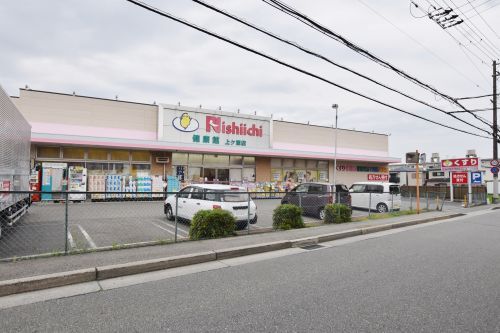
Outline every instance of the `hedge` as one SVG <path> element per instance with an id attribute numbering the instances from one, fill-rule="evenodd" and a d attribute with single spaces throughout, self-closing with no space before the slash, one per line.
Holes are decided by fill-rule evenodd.
<path id="1" fill-rule="evenodd" d="M 351 220 L 352 211 L 351 208 L 343 204 L 329 204 L 325 206 L 325 216 L 324 223 L 341 223 L 350 222 Z"/>
<path id="2" fill-rule="evenodd" d="M 305 226 L 302 217 L 302 209 L 297 206 L 289 204 L 283 204 L 274 209 L 273 214 L 273 228 L 287 230 L 297 228 L 304 228 Z"/>
<path id="3" fill-rule="evenodd" d="M 231 212 L 219 209 L 212 210 L 201 210 L 196 213 L 192 219 L 189 232 L 189 236 L 191 240 L 195 240 L 211 238 L 216 238 L 229 236 L 234 234 L 236 220 L 234 216 Z"/>

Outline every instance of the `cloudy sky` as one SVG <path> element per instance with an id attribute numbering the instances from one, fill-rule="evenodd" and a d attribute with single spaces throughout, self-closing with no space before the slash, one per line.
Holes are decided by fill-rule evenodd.
<path id="1" fill-rule="evenodd" d="M 18 89 L 27 85 L 33 89 L 102 97 L 150 103 L 159 102 L 211 108 L 270 116 L 279 119 L 331 126 L 334 120 L 331 104 L 339 104 L 339 127 L 389 134 L 390 156 L 402 157 L 406 151 L 439 152 L 442 157 L 462 157 L 467 149 L 475 149 L 481 157 L 491 157 L 492 141 L 454 131 L 406 115 L 262 58 L 143 9 L 124 0 L 1 0 L 0 5 L 0 84 L 12 95 L 18 95 Z M 492 94 L 492 60 L 499 57 L 500 49 L 500 0 L 414 0 L 420 8 L 410 5 L 410 1 L 376 0 L 283 0 L 289 5 L 351 41 L 442 92 L 454 98 Z M 147 0 L 149 4 L 341 85 L 402 109 L 450 126 L 479 134 L 486 134 L 437 111 L 385 89 L 235 22 L 188 0 Z M 348 67 L 444 110 L 458 110 L 457 106 L 421 88 L 259 0 L 206 0 L 214 5 L 325 56 L 338 64 Z M 469 18 L 458 26 L 444 30 L 422 12 L 432 10 L 431 4 L 438 8 L 458 7 L 454 13 Z M 462 101 L 469 108 L 491 108 L 490 98 Z M 458 114 L 466 121 L 488 130 L 486 125 L 468 115 Z M 488 111 L 476 113 L 491 122 L 492 112 Z"/>

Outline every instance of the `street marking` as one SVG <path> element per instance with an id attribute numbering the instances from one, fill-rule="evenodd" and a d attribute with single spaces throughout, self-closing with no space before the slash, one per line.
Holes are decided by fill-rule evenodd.
<path id="1" fill-rule="evenodd" d="M 92 239 L 88 233 L 79 225 L 77 225 L 84 237 L 87 241 L 91 248 L 97 248 L 97 246 Z"/>
<path id="2" fill-rule="evenodd" d="M 68 229 L 67 236 L 70 246 L 72 249 L 76 247 L 76 245 L 72 236 L 69 230 Z"/>
<path id="3" fill-rule="evenodd" d="M 166 226 L 170 227 L 175 230 L 175 225 L 173 225 L 169 223 L 162 220 L 156 220 L 158 221 L 165 225 Z M 185 229 L 182 229 L 178 224 L 178 232 L 183 233 L 181 234 L 189 235 L 189 232 L 184 230 Z"/>
<path id="4" fill-rule="evenodd" d="M 161 229 L 175 236 L 175 232 L 161 226 L 153 222 L 150 223 Z M 177 236 L 180 238 L 186 238 L 185 236 L 179 235 Z M 178 231 L 182 230 L 178 228 Z"/>

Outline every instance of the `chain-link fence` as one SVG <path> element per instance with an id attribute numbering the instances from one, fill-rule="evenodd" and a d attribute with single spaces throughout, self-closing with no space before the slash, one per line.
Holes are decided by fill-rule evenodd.
<path id="1" fill-rule="evenodd" d="M 190 224 L 196 213 L 202 210 L 222 210 L 229 211 L 235 219 L 235 230 L 237 234 L 243 234 L 273 230 L 273 214 L 276 208 L 282 204 L 289 204 L 300 208 L 303 222 L 314 224 L 322 224 L 327 214 L 325 208 L 328 204 L 339 203 L 353 209 L 352 213 L 354 218 L 363 218 L 378 213 L 389 213 L 393 211 L 416 209 L 415 199 L 404 194 L 394 193 L 370 193 L 330 192 L 319 191 L 311 187 L 309 191 L 269 192 L 247 192 L 239 188 L 215 190 L 201 186 L 189 186 L 177 192 L 0 192 L 0 198 L 4 199 L 8 196 L 17 195 L 23 199 L 1 212 L 0 259 L 10 259 L 35 255 L 55 255 L 167 243 L 183 241 L 190 239 Z M 425 196 L 420 198 L 420 209 L 427 210 L 442 209 L 443 201 L 440 197 Z M 339 218 L 346 211 L 336 210 L 334 219 Z M 28 205 L 30 198 L 38 200 Z"/>

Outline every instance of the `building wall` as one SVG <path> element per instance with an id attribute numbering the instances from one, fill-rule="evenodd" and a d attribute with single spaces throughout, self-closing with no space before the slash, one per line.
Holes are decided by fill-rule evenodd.
<path id="1" fill-rule="evenodd" d="M 76 96 L 56 93 L 50 93 L 24 89 L 20 89 L 20 98 L 12 98 L 12 100 L 31 124 L 33 132 L 44 133 L 50 133 L 50 131 L 72 135 L 82 135 L 104 137 L 141 136 L 155 139 L 157 129 L 157 105 L 152 105 Z M 99 128 L 92 132 L 91 128 Z"/>
<path id="2" fill-rule="evenodd" d="M 280 121 L 273 121 L 273 148 L 284 148 L 288 144 L 303 148 L 308 151 L 307 147 L 323 147 L 328 153 L 333 153 L 333 148 L 335 144 L 335 128 Z M 376 155 L 388 156 L 388 136 L 384 134 L 380 134 L 338 129 L 337 146 L 337 150 L 338 154 L 345 154 L 355 152 L 365 155 Z"/>
<path id="3" fill-rule="evenodd" d="M 271 159 L 267 157 L 256 157 L 255 161 L 256 165 L 256 181 L 259 182 L 269 182 L 271 179 Z"/>
<path id="4" fill-rule="evenodd" d="M 165 172 L 165 176 L 168 175 L 172 175 L 172 154 L 171 152 L 163 151 L 153 151 L 152 153 L 152 157 L 151 174 L 154 175 L 164 175 L 164 170 Z M 165 163 L 157 163 L 156 161 L 156 157 L 167 157 L 169 158 L 169 162 L 164 164 Z"/>
<path id="5" fill-rule="evenodd" d="M 388 175 L 388 169 L 387 164 L 381 163 L 371 163 L 359 162 L 345 161 L 341 160 L 337 162 L 337 169 L 336 182 L 347 185 L 349 187 L 356 182 L 364 182 L 369 181 L 368 176 L 369 174 L 380 175 Z M 371 171 L 344 171 L 343 168 L 344 166 L 348 166 L 356 168 L 359 167 L 364 167 L 379 168 L 379 172 Z M 332 166 L 331 171 L 332 175 L 331 176 L 330 182 L 333 182 L 333 161 L 331 164 Z"/>

